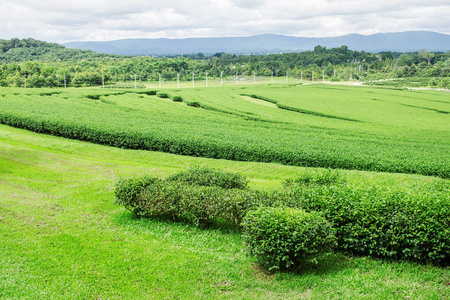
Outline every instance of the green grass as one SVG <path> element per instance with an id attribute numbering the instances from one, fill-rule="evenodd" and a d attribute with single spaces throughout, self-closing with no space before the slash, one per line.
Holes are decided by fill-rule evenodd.
<path id="1" fill-rule="evenodd" d="M 435 91 L 405 91 L 363 87 L 312 85 L 299 86 L 295 85 L 272 85 L 255 85 L 165 90 L 171 97 L 182 96 L 183 102 L 174 102 L 170 100 L 143 94 L 139 90 L 57 89 L 46 90 L 4 89 L 0 94 L 0 122 L 41 132 L 126 148 L 155 150 L 185 155 L 246 161 L 274 162 L 290 165 L 423 174 L 450 178 L 450 143 L 448 138 L 450 101 L 447 93 Z M 241 95 L 253 95 L 273 100 L 270 102 Z M 188 104 L 196 103 L 194 107 Z"/>
<path id="2" fill-rule="evenodd" d="M 336 254 L 322 260 L 318 266 L 309 266 L 302 274 L 282 273 L 268 274 L 260 268 L 245 254 L 242 238 L 238 233 L 215 229 L 203 230 L 183 224 L 159 220 L 137 218 L 114 203 L 113 186 L 118 179 L 147 174 L 165 177 L 194 164 L 205 165 L 243 174 L 251 178 L 251 187 L 262 189 L 278 188 L 284 178 L 291 178 L 307 169 L 273 164 L 237 162 L 188 157 L 155 152 L 119 149 L 43 135 L 0 125 L 0 283 L 0 299 L 276 299 L 347 299 L 447 299 L 450 295 L 450 273 L 448 269 L 402 262 L 393 262 Z M 414 175 L 343 171 L 349 181 L 360 184 L 407 187 L 432 184 L 436 178 Z"/>

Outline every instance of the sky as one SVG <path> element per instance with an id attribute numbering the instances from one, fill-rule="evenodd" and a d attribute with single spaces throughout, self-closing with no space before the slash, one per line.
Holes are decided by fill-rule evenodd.
<path id="1" fill-rule="evenodd" d="M 23 38 L 33 38 L 49 42 L 63 43 L 73 41 L 105 41 L 129 38 L 172 38 L 249 36 L 268 33 L 305 37 L 329 37 L 355 33 L 367 35 L 377 33 L 413 31 L 431 31 L 450 34 L 450 0 L 391 0 L 387 1 L 365 0 L 296 0 L 166 0 L 162 1 L 124 0 L 0 0 L 0 39 Z"/>

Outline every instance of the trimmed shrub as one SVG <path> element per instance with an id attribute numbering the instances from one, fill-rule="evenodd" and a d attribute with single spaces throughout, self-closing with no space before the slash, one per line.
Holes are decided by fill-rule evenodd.
<path id="1" fill-rule="evenodd" d="M 181 96 L 173 96 L 171 97 L 172 101 L 177 102 L 182 102 L 183 100 Z"/>
<path id="2" fill-rule="evenodd" d="M 186 170 L 173 175 L 168 177 L 166 180 L 171 181 L 176 181 L 183 182 L 189 184 L 199 185 L 204 186 L 217 186 L 226 189 L 244 189 L 248 187 L 249 180 L 245 177 L 239 174 L 228 172 L 207 167 L 195 166 L 191 166 Z"/>
<path id="3" fill-rule="evenodd" d="M 243 222 L 243 227 L 244 237 L 250 254 L 255 256 L 257 260 L 269 270 L 294 270 L 300 268 L 301 264 L 307 261 L 312 261 L 319 255 L 330 251 L 336 244 L 336 240 L 331 224 L 324 219 L 319 213 L 315 212 L 310 213 L 297 209 L 281 207 L 274 208 L 270 207 L 262 207 L 248 212 Z"/>
<path id="4" fill-rule="evenodd" d="M 205 167 L 194 166 L 162 180 L 155 177 L 147 176 L 118 181 L 115 188 L 116 203 L 141 216 L 164 216 L 176 220 L 183 220 L 199 226 L 205 226 L 213 222 L 222 222 L 228 226 L 239 227 L 247 211 L 252 208 L 262 205 L 269 205 L 277 202 L 272 199 L 272 195 L 268 193 L 246 189 L 249 181 L 241 175 Z"/>
<path id="5" fill-rule="evenodd" d="M 196 101 L 185 101 L 185 103 L 189 106 L 199 108 L 201 107 L 200 103 Z"/>
<path id="6" fill-rule="evenodd" d="M 90 95 L 86 95 L 87 98 L 95 100 L 99 100 L 101 96 L 101 95 L 96 94 L 92 94 Z"/>
<path id="7" fill-rule="evenodd" d="M 115 190 L 116 204 L 122 205 L 127 209 L 137 214 L 141 213 L 141 209 L 142 205 L 139 201 L 138 197 L 143 189 L 152 185 L 162 180 L 158 178 L 150 176 L 145 176 L 141 177 L 127 179 L 123 179 L 119 180 L 116 184 Z"/>
<path id="8" fill-rule="evenodd" d="M 294 179 L 289 179 L 285 181 L 286 185 L 298 184 L 311 185 L 323 185 L 340 184 L 346 182 L 344 177 L 341 172 L 335 170 L 327 169 L 322 171 L 307 171 L 299 175 Z"/>
<path id="9" fill-rule="evenodd" d="M 220 223 L 229 226 L 239 227 L 247 212 L 260 206 L 275 207 L 282 210 L 287 208 L 302 209 L 315 215 L 318 210 L 335 228 L 338 245 L 338 249 L 351 253 L 398 260 L 405 260 L 443 265 L 450 265 L 450 185 L 448 180 L 436 180 L 435 183 L 414 188 L 367 186 L 344 184 L 343 177 L 327 171 L 303 175 L 286 183 L 283 190 L 268 192 L 255 191 L 248 189 L 248 180 L 240 175 L 204 167 L 195 166 L 162 180 L 155 177 L 148 176 L 119 181 L 115 187 L 116 203 L 141 216 L 166 216 L 176 220 L 184 220 L 199 226 L 205 226 L 211 223 Z M 270 268 L 288 269 L 295 265 L 289 255 L 280 260 L 271 259 Z M 293 239 L 279 234 L 279 241 L 287 239 L 283 245 L 291 245 Z M 276 222 L 281 225 L 284 217 Z"/>
<path id="10" fill-rule="evenodd" d="M 162 92 L 157 92 L 156 95 L 157 97 L 162 98 L 169 98 L 169 97 L 168 93 Z"/>
<path id="11" fill-rule="evenodd" d="M 391 259 L 399 259 L 444 265 L 450 265 L 450 192 L 445 186 L 429 190 L 411 192 L 410 190 L 404 191 L 399 188 L 366 187 L 345 185 L 339 186 L 316 186 L 296 185 L 291 188 L 291 199 L 296 199 L 297 205 L 309 211 L 321 211 L 337 230 L 338 248 L 351 253 Z"/>
<path id="12" fill-rule="evenodd" d="M 150 90 L 148 91 L 140 91 L 137 93 L 144 94 L 145 94 L 149 96 L 154 95 L 158 94 L 157 93 L 157 91 L 155 90 Z"/>
<path id="13" fill-rule="evenodd" d="M 270 202 L 268 195 L 263 192 L 237 189 L 229 190 L 214 186 L 204 186 L 192 185 L 177 181 L 159 181 L 144 188 L 137 196 L 134 201 L 135 205 L 134 211 L 139 215 L 144 216 L 164 216 L 176 220 L 186 221 L 195 225 L 203 227 L 215 222 L 221 222 L 228 226 L 239 227 L 248 209 Z"/>

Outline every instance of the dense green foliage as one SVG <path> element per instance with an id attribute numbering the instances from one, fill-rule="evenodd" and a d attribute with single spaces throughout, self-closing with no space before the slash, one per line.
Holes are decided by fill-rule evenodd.
<path id="1" fill-rule="evenodd" d="M 246 215 L 243 222 L 243 228 L 244 238 L 248 248 L 249 253 L 257 258 L 257 260 L 269 270 L 298 270 L 306 261 L 314 261 L 318 255 L 331 251 L 336 245 L 336 238 L 331 224 L 320 214 L 316 212 L 307 212 L 297 209 L 282 207 L 261 207 L 255 210 L 250 210 Z"/>
<path id="2" fill-rule="evenodd" d="M 388 189 L 371 185 L 356 185 L 346 183 L 345 178 L 336 171 L 308 172 L 292 180 L 287 180 L 283 189 L 269 192 L 261 192 L 256 190 L 231 188 L 225 181 L 234 182 L 239 175 L 206 168 L 192 168 L 163 180 L 150 177 L 136 178 L 118 182 L 116 186 L 116 202 L 137 214 L 143 216 L 164 216 L 176 220 L 188 221 L 198 226 L 221 223 L 229 226 L 238 227 L 242 225 L 252 254 L 256 255 L 269 269 L 276 268 L 284 269 L 295 268 L 307 257 L 331 245 L 331 230 L 322 217 L 327 219 L 336 232 L 338 249 L 355 254 L 366 255 L 388 259 L 401 260 L 448 265 L 450 261 L 450 187 L 448 181 L 438 180 L 427 186 L 418 186 L 408 190 L 398 187 Z M 307 210 L 310 214 L 282 209 L 286 207 Z M 297 236 L 301 231 L 303 224 L 306 236 Z M 257 212 L 250 212 L 260 207 L 265 207 Z M 250 218 L 243 222 L 245 216 L 250 214 Z M 219 178 L 215 179 L 214 174 L 219 174 Z M 197 180 L 192 179 L 194 175 L 198 176 Z M 303 252 L 310 248 L 310 252 Z"/>
<path id="3" fill-rule="evenodd" d="M 178 95 L 175 95 L 171 97 L 172 101 L 177 102 L 181 102 L 183 101 L 182 97 Z"/>
<path id="4" fill-rule="evenodd" d="M 146 94 L 146 90 L 121 91 L 109 90 L 56 90 L 7 89 L 0 93 L 0 122 L 6 124 L 39 132 L 124 148 L 154 150 L 185 155 L 246 161 L 274 162 L 293 165 L 423 174 L 450 178 L 450 144 L 448 138 L 449 124 L 448 120 L 449 100 L 446 93 L 440 92 L 390 90 L 359 87 L 325 86 L 290 86 L 286 85 L 255 86 L 199 89 L 182 89 L 175 93 L 183 97 L 183 103 L 175 102 Z M 317 114 L 310 114 L 281 109 L 270 102 L 238 95 L 243 93 L 261 95 L 267 98 L 276 99 L 277 103 Z"/>
<path id="5" fill-rule="evenodd" d="M 246 189 L 248 186 L 249 180 L 245 177 L 239 174 L 229 172 L 221 170 L 198 166 L 190 166 L 187 170 L 179 172 L 168 177 L 167 180 L 170 181 L 176 181 L 184 183 L 194 185 L 205 186 L 215 186 L 220 187 L 226 189 Z"/>
<path id="6" fill-rule="evenodd" d="M 156 95 L 157 96 L 160 98 L 169 98 L 169 97 L 168 93 L 162 92 L 157 92 Z"/>
<path id="7" fill-rule="evenodd" d="M 122 180 L 117 183 L 115 191 L 116 197 L 116 203 L 141 216 L 148 216 L 167 217 L 172 219 L 185 221 L 203 227 L 212 223 L 220 222 L 228 226 L 239 227 L 248 209 L 258 205 L 270 203 L 268 194 L 256 191 L 230 188 L 230 184 L 240 175 L 232 174 L 228 181 L 224 176 L 229 174 L 203 168 L 204 169 L 188 170 L 163 180 L 151 177 L 134 178 L 127 180 Z M 195 173 L 201 176 L 196 180 L 190 180 Z M 222 178 L 216 180 L 210 175 L 219 174 Z"/>
<path id="8" fill-rule="evenodd" d="M 55 43 L 50 43 L 33 39 L 34 38 L 22 39 L 14 38 L 10 40 L 0 40 L 0 64 L 11 63 L 36 61 L 55 62 L 76 61 L 109 58 L 126 58 L 126 56 L 122 56 L 96 53 L 88 50 L 70 49 Z"/>
<path id="9" fill-rule="evenodd" d="M 160 181 L 157 177 L 147 176 L 138 177 L 127 179 L 123 179 L 119 180 L 116 184 L 115 193 L 116 203 L 137 214 L 140 212 L 140 211 L 135 203 L 140 194 L 143 189 L 156 183 Z"/>
<path id="10" fill-rule="evenodd" d="M 293 179 L 287 179 L 286 182 L 287 185 L 293 184 L 310 185 L 331 185 L 336 184 L 345 183 L 345 179 L 340 171 L 327 169 L 323 171 L 306 172 L 299 175 Z"/>
<path id="11" fill-rule="evenodd" d="M 136 77 L 140 87 L 150 81 L 174 81 L 178 78 L 182 81 L 191 81 L 194 74 L 195 80 L 205 80 L 207 72 L 211 79 L 217 79 L 221 76 L 232 79 L 236 76 L 268 76 L 283 77 L 287 74 L 292 78 L 301 78 L 305 80 L 320 80 L 325 79 L 333 81 L 352 80 L 350 79 L 371 80 L 390 78 L 419 77 L 429 78 L 423 86 L 433 86 L 446 87 L 447 82 L 441 80 L 450 77 L 450 53 L 431 53 L 424 51 L 399 55 L 395 58 L 389 53 L 374 54 L 361 51 L 354 51 L 345 46 L 329 49 L 317 45 L 314 50 L 295 53 L 260 55 L 236 55 L 220 53 L 210 56 L 198 55 L 188 55 L 173 57 L 132 57 L 102 54 L 74 49 L 67 49 L 63 46 L 29 39 L 23 40 L 13 39 L 9 41 L 0 40 L 0 86 L 25 86 L 25 78 L 29 87 L 61 87 L 65 84 L 76 87 L 101 85 L 105 82 L 119 88 L 134 87 Z M 429 81 L 434 77 L 436 81 Z"/>
<path id="12" fill-rule="evenodd" d="M 450 264 L 450 185 L 445 181 L 438 181 L 429 187 L 418 187 L 407 190 L 396 188 L 387 189 L 375 186 L 362 186 L 347 184 L 305 184 L 303 178 L 299 180 L 289 181 L 286 186 L 290 194 L 291 199 L 289 205 L 303 208 L 309 211 L 321 211 L 337 230 L 338 244 L 339 249 L 353 253 L 391 259 L 402 259 L 420 262 L 431 262 L 444 265 Z"/>

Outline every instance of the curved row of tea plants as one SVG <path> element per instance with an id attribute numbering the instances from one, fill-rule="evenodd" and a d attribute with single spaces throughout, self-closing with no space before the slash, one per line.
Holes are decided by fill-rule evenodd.
<path id="1" fill-rule="evenodd" d="M 450 143 L 448 139 L 448 115 L 436 111 L 447 111 L 448 101 L 436 94 L 411 94 L 424 96 L 424 100 L 416 100 L 411 107 L 410 100 L 403 98 L 401 103 L 389 103 L 390 95 L 378 93 L 376 89 L 362 90 L 368 98 L 356 98 L 359 92 L 352 88 L 267 87 L 260 87 L 260 93 L 270 98 L 277 94 L 279 103 L 295 108 L 316 112 L 318 115 L 304 114 L 250 102 L 238 95 L 243 93 L 241 88 L 175 90 L 164 93 L 170 98 L 155 97 L 155 91 L 115 92 L 111 90 L 37 90 L 9 89 L 0 93 L 0 122 L 6 124 L 39 132 L 75 139 L 125 148 L 161 151 L 185 155 L 245 161 L 274 162 L 291 165 L 422 174 L 450 178 Z M 341 107 L 358 106 L 358 111 L 342 110 Z M 249 94 L 255 94 L 256 87 L 246 89 Z M 353 96 L 356 100 L 344 99 L 345 95 Z M 356 119 L 362 122 L 348 121 L 344 118 Z M 379 97 L 382 101 L 373 101 L 373 97 Z M 192 106 L 184 103 L 199 103 Z M 322 117 L 331 115 L 339 118 Z M 317 94 L 314 99 L 308 97 Z M 294 100 L 302 95 L 299 101 Z M 340 94 L 340 98 L 332 97 Z"/>

